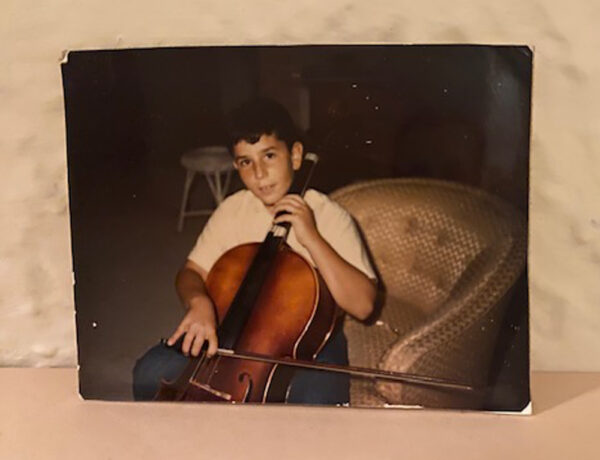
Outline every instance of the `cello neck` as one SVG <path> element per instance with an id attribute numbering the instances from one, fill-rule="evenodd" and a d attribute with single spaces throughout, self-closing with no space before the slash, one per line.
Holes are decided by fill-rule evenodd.
<path id="1" fill-rule="evenodd" d="M 304 156 L 300 169 L 295 173 L 293 182 L 287 194 L 297 194 L 304 198 L 305 193 L 309 186 L 315 167 L 318 162 L 319 158 L 317 154 L 308 151 Z M 271 229 L 267 238 L 271 235 L 279 239 L 280 245 L 287 240 L 291 226 L 290 222 L 285 222 L 278 224 L 274 224 Z M 281 211 L 274 216 L 277 217 L 286 213 L 285 211 Z"/>
<path id="2" fill-rule="evenodd" d="M 288 193 L 293 194 L 298 194 L 303 197 L 309 185 L 315 167 L 319 159 L 318 155 L 314 153 L 308 152 L 304 156 L 300 169 L 296 173 L 293 181 Z"/>

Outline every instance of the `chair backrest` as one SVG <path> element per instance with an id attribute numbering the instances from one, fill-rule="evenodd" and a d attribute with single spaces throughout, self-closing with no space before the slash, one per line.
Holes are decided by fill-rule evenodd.
<path id="1" fill-rule="evenodd" d="M 445 181 L 422 179 L 383 179 L 354 184 L 335 191 L 331 196 L 349 211 L 356 220 L 366 240 L 387 295 L 380 317 L 393 330 L 402 330 L 402 315 L 395 310 L 408 308 L 417 311 L 422 318 L 416 327 L 404 333 L 392 343 L 387 342 L 384 355 L 370 358 L 378 360 L 381 367 L 400 371 L 449 378 L 479 385 L 485 383 L 493 349 L 504 310 L 503 302 L 524 266 L 526 251 L 526 227 L 521 214 L 501 200 L 481 190 Z M 440 407 L 461 407 L 476 404 L 473 398 L 462 399 L 413 386 L 381 383 L 376 386 L 378 392 L 389 403 L 426 405 Z M 364 325 L 366 329 L 355 334 L 363 340 L 381 341 L 380 328 Z"/>

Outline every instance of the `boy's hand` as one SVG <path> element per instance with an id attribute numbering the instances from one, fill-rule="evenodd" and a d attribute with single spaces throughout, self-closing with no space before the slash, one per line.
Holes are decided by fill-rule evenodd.
<path id="1" fill-rule="evenodd" d="M 286 211 L 290 214 L 284 214 L 274 219 L 274 223 L 290 222 L 293 228 L 298 242 L 307 248 L 313 241 L 321 237 L 317 229 L 313 212 L 303 198 L 296 194 L 287 194 L 274 205 L 273 210 L 275 215 L 281 211 Z"/>
<path id="2" fill-rule="evenodd" d="M 176 330 L 168 340 L 167 345 L 172 346 L 184 333 L 185 335 L 181 349 L 183 353 L 187 356 L 191 355 L 195 357 L 198 356 L 205 340 L 208 341 L 208 345 L 207 356 L 212 356 L 217 352 L 218 342 L 216 331 L 216 318 L 213 304 L 208 297 L 199 297 L 191 300 L 189 308 L 185 316 Z"/>

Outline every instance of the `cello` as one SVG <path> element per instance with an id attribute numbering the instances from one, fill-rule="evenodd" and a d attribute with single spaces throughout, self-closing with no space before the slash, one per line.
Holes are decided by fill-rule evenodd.
<path id="1" fill-rule="evenodd" d="M 237 403 L 286 402 L 294 368 L 307 368 L 333 372 L 341 372 L 371 378 L 381 378 L 415 384 L 439 386 L 457 390 L 472 390 L 469 386 L 434 378 L 374 369 L 319 363 L 313 361 L 327 342 L 342 315 L 320 274 L 307 260 L 290 248 L 286 241 L 291 225 L 285 222 L 273 225 L 262 243 L 246 243 L 228 250 L 215 262 L 208 275 L 205 283 L 208 294 L 215 305 L 218 323 L 217 333 L 219 348 L 214 356 L 208 357 L 204 348 L 198 357 L 192 358 L 180 376 L 172 382 L 162 381 L 154 400 L 169 401 L 219 401 Z M 315 154 L 307 153 L 288 193 L 304 195 L 318 159 Z M 181 346 L 182 338 L 173 347 Z"/>

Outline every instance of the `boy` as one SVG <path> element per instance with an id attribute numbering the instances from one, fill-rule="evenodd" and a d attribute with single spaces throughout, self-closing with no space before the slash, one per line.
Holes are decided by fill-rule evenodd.
<path id="1" fill-rule="evenodd" d="M 217 349 L 216 319 L 214 306 L 207 294 L 204 282 L 212 265 L 228 249 L 247 242 L 262 241 L 273 223 L 291 222 L 291 230 L 286 242 L 318 269 L 337 304 L 347 312 L 360 319 L 365 319 L 372 313 L 376 289 L 375 277 L 351 217 L 325 195 L 311 189 L 306 192 L 304 198 L 287 193 L 292 183 L 294 171 L 300 169 L 304 147 L 289 114 L 283 107 L 271 100 L 259 99 L 245 104 L 232 113 L 230 123 L 230 148 L 235 166 L 246 189 L 229 196 L 213 213 L 176 278 L 176 290 L 187 312 L 179 326 L 168 340 L 167 345 L 172 345 L 183 335 L 182 351 L 184 355 L 197 356 L 206 340 L 210 357 Z M 292 380 L 288 402 L 315 404 L 343 404 L 349 401 L 348 376 L 326 372 L 299 370 Z M 151 399 L 157 390 L 160 378 L 172 379 L 180 374 L 189 360 L 172 349 L 159 345 L 148 352 L 136 365 L 134 372 L 134 395 L 136 399 Z M 338 328 L 318 356 L 318 361 L 347 365 L 347 349 L 343 331 Z M 278 217 L 273 217 L 280 211 L 288 212 Z"/>

